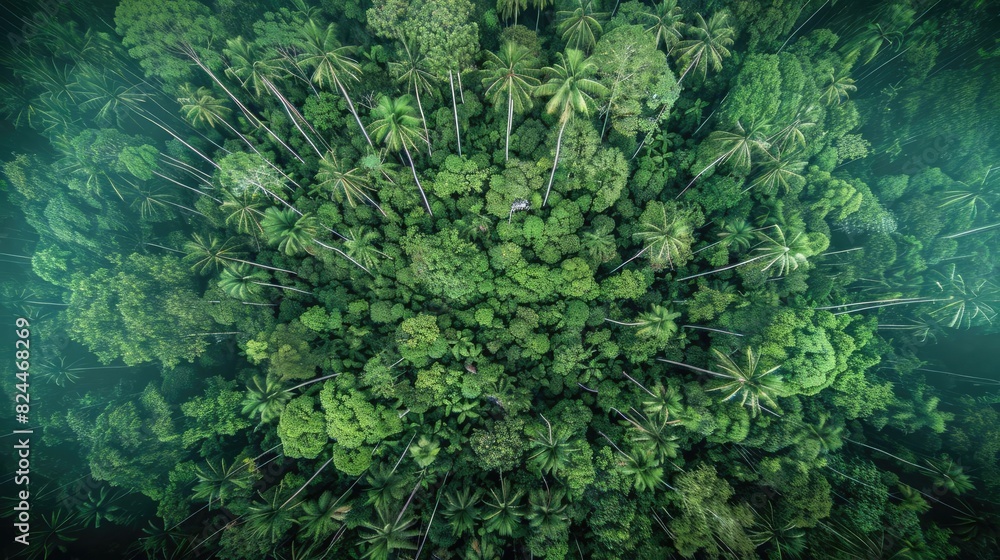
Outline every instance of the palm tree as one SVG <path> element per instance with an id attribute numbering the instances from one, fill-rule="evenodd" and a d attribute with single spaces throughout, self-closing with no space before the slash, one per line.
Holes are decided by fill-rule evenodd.
<path id="1" fill-rule="evenodd" d="M 526 9 L 527 5 L 527 0 L 497 0 L 496 7 L 497 14 L 506 21 L 512 16 L 514 17 L 514 25 L 517 25 L 517 18 L 520 12 Z"/>
<path id="2" fill-rule="evenodd" d="M 185 84 L 180 91 L 181 96 L 177 99 L 181 106 L 181 111 L 192 124 L 197 125 L 202 124 L 214 128 L 216 124 L 220 124 L 242 140 L 251 150 L 255 154 L 261 157 L 261 161 L 286 178 L 288 178 L 283 171 L 261 155 L 259 151 L 249 139 L 229 122 L 230 109 L 224 105 L 223 100 L 213 97 L 209 88 L 200 87 L 195 90 L 190 84 Z M 281 144 L 285 142 L 275 135 L 268 128 L 268 130 Z"/>
<path id="3" fill-rule="evenodd" d="M 370 532 L 362 535 L 362 540 L 370 546 L 362 558 L 371 558 L 377 560 L 387 560 L 393 556 L 393 552 L 399 550 L 414 550 L 418 547 L 412 540 L 419 535 L 419 531 L 411 528 L 414 524 L 415 520 L 412 515 L 406 515 L 405 510 L 398 515 L 393 514 L 384 509 L 377 509 L 378 521 L 375 523 L 366 522 L 362 525 Z"/>
<path id="4" fill-rule="evenodd" d="M 197 500 L 206 499 L 211 507 L 212 501 L 217 501 L 224 506 L 226 500 L 234 495 L 250 488 L 252 481 L 251 471 L 243 464 L 237 463 L 227 466 L 224 458 L 217 466 L 208 461 L 205 469 L 200 465 L 195 468 L 196 482 L 194 486 L 192 497 Z"/>
<path id="5" fill-rule="evenodd" d="M 997 199 L 995 188 L 986 184 L 992 168 L 987 171 L 980 185 L 970 186 L 964 183 L 958 183 L 962 186 L 945 191 L 939 208 L 946 208 L 951 207 L 956 209 L 970 221 L 974 220 L 981 214 L 986 215 L 993 207 Z"/>
<path id="6" fill-rule="evenodd" d="M 407 482 L 406 478 L 396 472 L 396 468 L 381 464 L 377 469 L 373 469 L 366 478 L 369 488 L 366 492 L 368 497 L 366 503 L 372 505 L 377 509 L 385 509 L 398 500 L 404 495 Z"/>
<path id="7" fill-rule="evenodd" d="M 336 29 L 334 24 L 329 24 L 324 30 L 314 20 L 310 19 L 300 30 L 299 46 L 304 50 L 298 61 L 313 69 L 312 81 L 321 87 L 332 86 L 339 90 L 347 103 L 349 109 L 369 144 L 374 145 L 356 111 L 345 85 L 345 81 L 360 81 L 361 68 L 357 61 L 347 56 L 354 52 L 354 47 L 341 46 L 336 39 Z"/>
<path id="8" fill-rule="evenodd" d="M 750 407 L 752 416 L 756 416 L 760 410 L 772 411 L 763 408 L 762 402 L 776 409 L 778 404 L 774 401 L 774 396 L 782 396 L 784 386 L 780 376 L 772 375 L 781 366 L 777 366 L 765 371 L 758 370 L 759 358 L 750 347 L 746 349 L 746 367 L 737 364 L 727 355 L 713 348 L 716 359 L 716 368 L 721 371 L 708 370 L 669 360 L 658 358 L 659 361 L 683 367 L 727 380 L 721 384 L 708 390 L 729 392 L 723 400 L 727 401 L 739 396 L 741 405 Z"/>
<path id="9" fill-rule="evenodd" d="M 173 202 L 174 198 L 171 194 L 166 193 L 158 186 L 147 184 L 133 185 L 133 189 L 130 192 L 131 197 L 130 208 L 137 208 L 142 219 L 149 222 L 166 221 L 174 215 L 169 207 Z"/>
<path id="10" fill-rule="evenodd" d="M 919 514 L 925 513 L 931 509 L 930 505 L 922 496 L 919 491 L 905 484 L 899 483 L 897 487 L 900 497 L 900 502 L 899 506 L 902 511 L 914 511 Z"/>
<path id="11" fill-rule="evenodd" d="M 77 70 L 76 66 L 65 64 L 60 64 L 56 59 L 47 59 L 43 62 L 35 60 L 20 68 L 15 68 L 14 72 L 30 83 L 40 85 L 45 91 L 44 96 L 54 100 L 68 102 L 75 105 L 78 101 L 71 85 L 75 83 L 74 74 Z"/>
<path id="12" fill-rule="evenodd" d="M 57 556 L 56 551 L 66 554 L 70 543 L 78 539 L 72 534 L 80 531 L 79 523 L 75 516 L 64 514 L 63 509 L 56 509 L 48 515 L 42 515 L 35 529 L 31 531 L 29 545 L 26 556 L 30 558 L 40 557 L 44 559 Z"/>
<path id="13" fill-rule="evenodd" d="M 594 13 L 593 0 L 578 0 L 578 7 L 571 11 L 559 11 L 556 16 L 562 20 L 556 29 L 566 43 L 567 50 L 572 49 L 576 50 L 589 51 L 593 48 L 602 32 L 602 26 L 600 22 L 608 15 L 603 13 Z"/>
<path id="14" fill-rule="evenodd" d="M 807 437 L 816 442 L 819 447 L 821 453 L 828 453 L 840 448 L 843 444 L 842 437 L 844 426 L 830 421 L 831 417 L 825 413 L 820 414 L 816 424 L 810 424 L 806 426 Z"/>
<path id="15" fill-rule="evenodd" d="M 529 509 L 526 516 L 532 530 L 539 535 L 551 535 L 560 533 L 569 526 L 569 518 L 566 513 L 567 505 L 562 502 L 565 494 L 561 489 L 542 491 L 538 490 L 532 491 L 529 497 Z"/>
<path id="16" fill-rule="evenodd" d="M 706 148 L 716 159 L 708 167 L 717 164 L 721 165 L 730 164 L 734 172 L 745 173 L 751 169 L 755 155 L 770 155 L 768 151 L 770 147 L 766 136 L 767 124 L 763 122 L 751 122 L 747 128 L 738 120 L 732 131 L 714 131 L 707 136 L 703 143 Z"/>
<path id="17" fill-rule="evenodd" d="M 669 426 L 679 424 L 681 420 L 669 420 L 669 414 L 665 409 L 659 412 L 646 415 L 637 415 L 639 418 L 622 414 L 635 431 L 632 435 L 632 441 L 644 450 L 651 450 L 658 461 L 676 457 L 679 447 L 677 442 L 678 437 L 669 433 Z"/>
<path id="18" fill-rule="evenodd" d="M 86 501 L 76 506 L 78 515 L 85 527 L 90 527 L 92 523 L 94 528 L 99 529 L 101 520 L 113 522 L 119 521 L 125 517 L 126 510 L 122 506 L 112 505 L 123 496 L 117 492 L 109 497 L 108 489 L 102 486 L 97 494 L 92 491 L 88 492 Z"/>
<path id="19" fill-rule="evenodd" d="M 898 50 L 903 41 L 903 33 L 892 28 L 892 23 L 884 26 L 880 23 L 872 22 L 865 26 L 848 44 L 848 55 L 859 54 L 863 64 L 867 64 L 877 56 L 883 46 L 887 45 Z"/>
<path id="20" fill-rule="evenodd" d="M 294 521 L 292 511 L 298 504 L 294 504 L 290 507 L 283 507 L 287 501 L 283 492 L 284 486 L 284 480 L 278 484 L 259 494 L 263 501 L 255 501 L 248 507 L 248 511 L 244 517 L 245 526 L 250 535 L 257 539 L 274 544 L 289 532 Z"/>
<path id="21" fill-rule="evenodd" d="M 817 118 L 817 107 L 813 104 L 801 106 L 797 111 L 794 119 L 787 125 L 779 130 L 768 139 L 768 143 L 775 149 L 778 155 L 786 151 L 800 149 L 806 146 L 805 130 L 815 126 Z"/>
<path id="22" fill-rule="evenodd" d="M 364 200 L 370 203 L 385 215 L 380 206 L 367 193 L 374 192 L 367 177 L 362 174 L 358 167 L 351 167 L 329 150 L 319 162 L 319 169 L 315 177 L 316 182 L 311 188 L 310 194 L 314 195 L 322 191 L 328 191 L 332 199 L 340 201 L 346 199 L 350 206 L 355 207 L 358 200 Z"/>
<path id="23" fill-rule="evenodd" d="M 969 328 L 974 325 L 992 325 L 997 313 L 995 304 L 1000 303 L 1000 289 L 988 280 L 984 279 L 967 282 L 962 275 L 957 273 L 956 265 L 950 264 L 944 272 L 934 271 L 933 282 L 938 289 L 947 294 L 948 298 L 940 298 L 936 301 L 944 301 L 928 313 L 933 319 L 950 328 Z"/>
<path id="24" fill-rule="evenodd" d="M 637 491 L 642 492 L 649 490 L 653 490 L 663 482 L 664 471 L 653 449 L 648 448 L 625 456 L 625 461 L 621 471 L 627 476 L 634 477 L 634 486 Z"/>
<path id="25" fill-rule="evenodd" d="M 672 268 L 682 265 L 688 256 L 690 245 L 694 242 L 693 229 L 686 215 L 678 213 L 668 216 L 665 205 L 659 204 L 660 213 L 654 221 L 642 222 L 640 230 L 633 234 L 633 238 L 641 240 L 649 255 L 650 260 L 655 269 L 666 265 Z"/>
<path id="26" fill-rule="evenodd" d="M 449 490 L 443 495 L 445 504 L 442 514 L 451 524 L 453 536 L 461 537 L 464 533 L 472 531 L 480 517 L 478 505 L 482 495 L 482 491 L 478 489 L 471 493 L 469 488 L 465 487 L 461 491 Z"/>
<path id="27" fill-rule="evenodd" d="M 599 264 L 602 264 L 611 260 L 617 255 L 616 241 L 612 233 L 613 223 L 602 227 L 598 227 L 584 232 L 581 240 L 584 250 L 591 260 Z"/>
<path id="28" fill-rule="evenodd" d="M 318 228 L 316 218 L 308 213 L 301 215 L 296 214 L 292 209 L 286 208 L 281 209 L 274 207 L 268 207 L 264 214 L 264 218 L 261 225 L 271 245 L 277 245 L 279 250 L 288 255 L 294 255 L 304 250 L 310 243 Z"/>
<path id="29" fill-rule="evenodd" d="M 379 142 L 384 144 L 387 150 L 394 152 L 403 151 L 406 155 L 415 181 L 429 214 L 434 216 L 416 172 L 410 149 L 416 150 L 416 140 L 421 138 L 417 128 L 418 122 L 414 114 L 410 95 L 405 95 L 394 99 L 384 96 L 380 97 L 372 115 L 377 119 L 372 123 L 373 134 Z"/>
<path id="30" fill-rule="evenodd" d="M 674 386 L 670 385 L 665 386 L 659 383 L 650 391 L 639 385 L 649 396 L 642 401 L 643 412 L 651 416 L 655 416 L 662 415 L 669 418 L 672 415 L 676 416 L 683 410 L 682 403 L 682 397 L 680 393 Z"/>
<path id="31" fill-rule="evenodd" d="M 543 416 L 547 429 L 543 429 L 538 425 L 529 436 L 529 455 L 528 460 L 544 474 L 549 474 L 553 472 L 559 473 L 567 464 L 575 450 L 574 446 L 569 443 L 567 435 L 561 431 L 554 431 L 550 422 Z"/>
<path id="32" fill-rule="evenodd" d="M 509 537 L 514 534 L 524 513 L 523 508 L 520 504 L 523 494 L 522 490 L 512 490 L 510 481 L 505 479 L 501 481 L 499 494 L 495 488 L 491 488 L 489 493 L 492 500 L 483 500 L 488 512 L 484 517 L 486 531 L 497 532 L 500 536 Z"/>
<path id="33" fill-rule="evenodd" d="M 16 129 L 24 125 L 31 125 L 38 120 L 37 111 L 39 107 L 39 98 L 31 91 L 14 83 L 10 80 L 0 83 L 0 112 L 6 115 L 7 120 L 11 122 Z"/>
<path id="34" fill-rule="evenodd" d="M 679 42 L 675 48 L 675 52 L 679 63 L 686 66 L 677 82 L 681 82 L 692 68 L 705 80 L 709 67 L 716 72 L 722 69 L 722 60 L 730 56 L 728 48 L 733 45 L 735 32 L 733 28 L 728 25 L 728 14 L 724 12 L 717 12 L 706 22 L 700 13 L 695 14 L 696 25 L 689 25 L 687 29 L 688 39 Z"/>
<path id="35" fill-rule="evenodd" d="M 238 243 L 232 238 L 226 239 L 223 243 L 217 236 L 210 234 L 205 237 L 198 233 L 194 233 L 191 240 L 184 244 L 185 255 L 184 260 L 192 264 L 191 269 L 202 275 L 218 271 L 235 258 L 239 253 L 236 249 Z"/>
<path id="36" fill-rule="evenodd" d="M 247 392 L 242 402 L 242 414 L 252 417 L 259 417 L 261 424 L 266 424 L 278 419 L 285 406 L 292 396 L 290 391 L 282 387 L 281 383 L 269 375 L 263 381 L 260 376 L 255 376 L 252 381 L 247 387 Z"/>
<path id="37" fill-rule="evenodd" d="M 761 172 L 745 191 L 756 187 L 768 194 L 775 194 L 780 188 L 784 193 L 788 192 L 793 183 L 801 185 L 804 180 L 801 174 L 804 170 L 807 162 L 801 159 L 783 158 L 779 155 L 774 156 L 767 155 L 771 157 L 761 167 Z"/>
<path id="38" fill-rule="evenodd" d="M 676 0 L 662 0 L 653 7 L 653 12 L 642 12 L 643 19 L 650 25 L 645 30 L 653 34 L 656 48 L 660 48 L 661 42 L 669 51 L 682 37 L 682 31 L 684 27 L 682 20 L 682 9 L 678 6 Z"/>
<path id="39" fill-rule="evenodd" d="M 339 499 L 335 499 L 333 493 L 328 490 L 322 493 L 317 499 L 303 502 L 301 503 L 302 513 L 296 520 L 300 527 L 299 535 L 307 542 L 315 543 L 320 542 L 332 535 L 342 523 L 352 508 L 350 504 L 341 505 Z"/>
<path id="40" fill-rule="evenodd" d="M 658 339 L 665 340 L 677 333 L 678 328 L 674 320 L 682 315 L 678 312 L 674 312 L 669 306 L 653 305 L 650 311 L 640 314 L 639 321 L 643 326 L 635 333 L 639 336 L 647 336 Z"/>
<path id="41" fill-rule="evenodd" d="M 148 527 L 143 528 L 144 537 L 140 537 L 137 548 L 141 548 L 150 557 L 158 553 L 165 559 L 179 559 L 188 552 L 189 541 L 184 531 L 180 530 L 176 524 L 166 520 L 160 519 L 158 524 L 152 521 L 148 521 Z"/>
<path id="42" fill-rule="evenodd" d="M 364 226 L 348 229 L 348 237 L 344 242 L 349 256 L 362 263 L 367 268 L 373 268 L 377 262 L 376 255 L 386 256 L 376 249 L 373 242 L 378 238 L 378 232 L 374 231 L 366 230 Z"/>
<path id="43" fill-rule="evenodd" d="M 110 125 L 124 126 L 124 117 L 137 109 L 151 97 L 135 84 L 124 84 L 108 70 L 101 70 L 87 66 L 79 75 L 76 82 L 72 85 L 74 92 L 80 100 L 79 107 L 85 111 L 94 111 L 94 118 L 99 122 Z"/>
<path id="44" fill-rule="evenodd" d="M 960 495 L 975 488 L 969 476 L 964 473 L 964 469 L 950 458 L 946 456 L 942 456 L 939 460 L 926 460 L 927 464 L 931 467 L 932 471 L 931 475 L 936 486 L 952 492 L 956 495 Z"/>
<path id="45" fill-rule="evenodd" d="M 180 91 L 182 96 L 177 99 L 181 106 L 181 110 L 187 120 L 196 125 L 201 124 L 214 128 L 218 122 L 228 126 L 228 120 L 231 110 L 227 108 L 222 100 L 212 96 L 209 88 L 201 87 L 194 90 L 190 84 L 185 84 Z"/>
<path id="46" fill-rule="evenodd" d="M 626 323 L 616 321 L 609 319 L 605 319 L 606 321 L 626 326 L 638 326 L 642 327 L 636 333 L 637 336 L 641 336 L 653 338 L 663 341 L 667 340 L 679 330 L 674 320 L 682 314 L 673 311 L 669 306 L 664 306 L 653 304 L 649 311 L 640 314 L 638 320 L 634 322 Z"/>
<path id="47" fill-rule="evenodd" d="M 74 136 L 81 132 L 80 118 L 75 110 L 76 104 L 68 100 L 45 93 L 37 97 L 38 103 L 35 111 L 37 126 L 33 127 L 52 139 L 60 137 L 69 137 Z"/>
<path id="48" fill-rule="evenodd" d="M 560 125 L 554 161 L 543 203 L 545 205 L 551 189 L 561 148 L 561 142 L 566 125 L 577 114 L 588 116 L 596 103 L 590 95 L 604 95 L 608 93 L 607 88 L 592 78 L 597 69 L 596 65 L 587 58 L 581 50 L 568 49 L 565 55 L 558 53 L 559 63 L 551 67 L 547 67 L 542 70 L 551 76 L 547 82 L 536 88 L 535 96 L 551 96 L 545 107 L 548 114 L 558 114 Z"/>
<path id="49" fill-rule="evenodd" d="M 774 226 L 775 234 L 769 235 L 761 231 L 756 232 L 762 244 L 754 250 L 759 253 L 758 258 L 762 259 L 767 262 L 761 271 L 770 269 L 778 276 L 783 276 L 788 273 L 807 263 L 807 259 L 811 252 L 807 236 L 801 232 L 797 232 L 787 238 L 780 226 Z"/>
<path id="50" fill-rule="evenodd" d="M 827 80 L 823 88 L 821 98 L 827 105 L 837 105 L 848 99 L 851 92 L 856 91 L 855 81 L 844 70 L 836 74 L 832 69 L 827 77 Z"/>
<path id="51" fill-rule="evenodd" d="M 79 360 L 66 365 L 66 357 L 61 357 L 57 360 L 46 360 L 34 366 L 38 369 L 39 377 L 44 378 L 47 383 L 53 383 L 60 387 L 64 387 L 68 384 L 74 384 L 80 379 L 80 375 L 77 373 L 78 369 L 74 367 L 81 361 Z"/>
<path id="52" fill-rule="evenodd" d="M 536 33 L 538 31 L 538 27 L 541 17 L 542 10 L 549 6 L 554 4 L 554 0 L 532 0 L 532 6 L 536 7 L 537 11 L 537 15 L 535 29 Z"/>
<path id="53" fill-rule="evenodd" d="M 793 558 L 799 557 L 806 549 L 806 533 L 797 522 L 776 516 L 772 503 L 768 502 L 767 512 L 763 514 L 755 510 L 756 520 L 754 525 L 748 532 L 748 536 L 756 548 L 768 543 L 778 552 L 778 558 L 783 558 L 787 555 Z"/>
<path id="54" fill-rule="evenodd" d="M 720 243 L 725 247 L 746 250 L 750 248 L 751 244 L 755 237 L 756 229 L 753 225 L 743 218 L 733 218 L 724 221 L 721 225 L 721 230 L 717 235 L 721 239 Z"/>
<path id="55" fill-rule="evenodd" d="M 228 189 L 224 189 L 222 194 L 224 199 L 221 208 L 226 212 L 225 219 L 226 225 L 235 225 L 238 233 L 251 233 L 256 239 L 257 233 L 264 234 L 259 219 L 264 213 L 260 210 L 262 202 L 257 193 L 248 189 L 233 193 Z"/>
<path id="56" fill-rule="evenodd" d="M 436 94 L 436 91 L 432 84 L 439 78 L 427 70 L 425 64 L 426 57 L 421 53 L 413 40 L 404 34 L 401 39 L 406 58 L 400 62 L 388 62 L 390 73 L 396 77 L 397 83 L 406 84 L 406 88 L 412 88 L 415 96 L 424 131 L 424 138 L 428 148 L 428 155 L 432 154 L 431 142 L 421 99 L 421 92 Z"/>
<path id="57" fill-rule="evenodd" d="M 230 62 L 225 71 L 226 75 L 240 83 L 242 87 L 253 94 L 255 98 L 260 98 L 268 92 L 267 81 L 276 78 L 285 71 L 282 65 L 276 60 L 263 58 L 252 42 L 247 42 L 241 37 L 226 40 L 227 47 L 222 50 Z"/>
<path id="58" fill-rule="evenodd" d="M 506 97 L 507 121 L 505 148 L 505 161 L 509 160 L 509 143 L 514 112 L 520 114 L 532 107 L 532 91 L 539 84 L 539 80 L 532 75 L 536 72 L 532 65 L 533 57 L 528 49 L 512 41 L 505 41 L 498 54 L 486 51 L 487 59 L 484 64 L 486 76 L 482 81 L 485 88 L 485 95 L 490 98 L 495 107 L 499 108 Z"/>

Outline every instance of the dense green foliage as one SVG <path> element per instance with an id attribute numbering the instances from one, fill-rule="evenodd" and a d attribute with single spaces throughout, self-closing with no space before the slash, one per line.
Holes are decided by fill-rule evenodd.
<path id="1" fill-rule="evenodd" d="M 996 335 L 1000 93 L 998 17 L 980 0 L 783 1 L 419 0 L 120 0 L 115 7 L 56 1 L 23 15 L 0 80 L 2 110 L 24 144 L 3 163 L 6 218 L 23 230 L 6 238 L 4 254 L 24 270 L 4 278 L 4 304 L 32 324 L 32 423 L 43 437 L 32 454 L 35 501 L 29 557 L 267 558 L 546 558 L 996 558 L 1000 508 L 998 380 L 940 371 L 922 357 L 929 346 L 961 334 Z"/>

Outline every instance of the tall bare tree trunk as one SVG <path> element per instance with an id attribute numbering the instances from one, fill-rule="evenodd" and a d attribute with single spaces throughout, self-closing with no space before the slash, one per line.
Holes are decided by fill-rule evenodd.
<path id="1" fill-rule="evenodd" d="M 450 69 L 448 73 L 453 103 L 453 109 L 456 129 L 456 133 L 458 149 L 458 155 L 461 156 L 461 143 L 459 123 L 457 112 L 457 104 L 455 94 L 453 74 Z"/>
<path id="2" fill-rule="evenodd" d="M 557 138 L 557 146 L 552 170 L 550 174 L 550 178 L 543 202 L 543 207 L 545 206 L 552 186 L 561 148 L 561 140 L 563 136 L 564 130 L 569 120 L 567 117 L 563 122 L 560 128 L 559 134 Z"/>
<path id="3" fill-rule="evenodd" d="M 419 88 L 414 84 L 415 95 L 417 102 L 424 130 L 425 130 L 425 139 L 428 149 L 428 154 L 432 156 L 432 150 L 431 143 L 429 137 L 429 133 L 419 93 Z"/>
<path id="4" fill-rule="evenodd" d="M 348 94 L 341 82 L 337 79 L 337 84 L 341 92 L 348 104 L 349 108 L 367 141 L 369 146 L 373 147 L 373 143 L 360 119 Z"/>
<path id="5" fill-rule="evenodd" d="M 427 209 L 429 214 L 433 217 L 433 213 L 430 207 L 424 191 L 417 175 L 413 161 L 411 156 L 408 150 L 404 144 L 404 152 L 406 153 L 408 161 L 410 165 L 412 173 L 419 191 Z"/>

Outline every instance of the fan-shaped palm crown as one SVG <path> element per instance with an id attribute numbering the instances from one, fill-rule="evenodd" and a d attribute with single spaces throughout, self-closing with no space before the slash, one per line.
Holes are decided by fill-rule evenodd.
<path id="1" fill-rule="evenodd" d="M 286 208 L 282 209 L 271 207 L 265 211 L 265 215 L 261 225 L 271 245 L 277 245 L 278 249 L 289 255 L 294 255 L 302 251 L 310 244 L 317 229 L 316 218 L 309 214 L 298 215 L 292 209 Z"/>

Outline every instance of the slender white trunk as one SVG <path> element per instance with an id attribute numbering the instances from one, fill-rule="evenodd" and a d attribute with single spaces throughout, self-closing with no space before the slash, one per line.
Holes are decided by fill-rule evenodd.
<path id="1" fill-rule="evenodd" d="M 268 88 L 275 97 L 281 102 L 282 106 L 289 118 L 300 134 L 314 150 L 318 157 L 322 158 L 322 153 L 312 140 L 303 130 L 300 126 L 296 118 L 290 109 L 291 104 L 282 96 L 267 82 Z"/>
<path id="2" fill-rule="evenodd" d="M 700 330 L 704 330 L 737 336 L 741 337 L 744 336 L 743 334 L 707 327 L 691 325 L 683 325 L 682 328 L 687 328 Z"/>
<path id="3" fill-rule="evenodd" d="M 647 251 L 648 251 L 651 246 L 647 246 L 641 250 L 635 255 L 629 259 L 624 262 L 609 273 L 609 275 L 614 273 L 629 263 L 638 258 Z"/>
<path id="4" fill-rule="evenodd" d="M 989 225 L 980 227 L 954 234 L 943 236 L 943 239 L 951 239 L 967 235 L 972 234 L 989 229 L 1000 226 L 1000 222 Z"/>
<path id="5" fill-rule="evenodd" d="M 421 116 L 421 120 L 425 131 L 425 141 L 427 145 L 428 149 L 428 154 L 432 156 L 432 148 L 431 143 L 429 137 L 429 132 L 426 121 L 419 92 L 419 89 L 415 83 L 414 85 L 414 89 L 419 111 Z"/>
<path id="6" fill-rule="evenodd" d="M 876 309 L 884 307 L 909 304 L 918 303 L 923 303 L 945 301 L 950 301 L 952 298 L 939 298 L 937 299 L 921 299 L 910 301 L 902 301 L 893 303 L 889 303 L 865 307 L 850 309 L 833 313 L 833 315 L 838 315 L 857 312 L 872 309 Z"/>
<path id="7" fill-rule="evenodd" d="M 250 261 L 228 257 L 222 257 L 226 260 L 234 261 L 270 270 L 287 273 L 293 275 L 297 276 L 297 273 L 293 271 L 269 266 Z"/>
<path id="8" fill-rule="evenodd" d="M 314 473 L 299 489 L 280 506 L 279 505 L 279 510 L 284 508 L 308 486 L 333 460 L 333 456 L 317 470 Z"/>
<path id="9" fill-rule="evenodd" d="M 569 120 L 568 118 L 563 120 L 557 139 L 557 144 L 553 167 L 550 174 L 550 178 L 544 199 L 543 200 L 543 207 L 546 205 L 553 181 L 561 149 L 561 142 L 565 128 Z"/>
<path id="10" fill-rule="evenodd" d="M 153 174 L 159 177 L 175 184 L 182 187 L 190 190 L 200 195 L 205 196 L 220 204 L 222 203 L 222 201 L 200 190 L 183 184 L 175 180 L 168 176 L 162 174 L 156 171 L 153 171 Z"/>
<path id="11" fill-rule="evenodd" d="M 751 259 L 721 268 L 677 279 L 676 281 L 683 281 L 707 275 L 727 270 L 756 261 L 769 255 L 761 255 Z"/>
<path id="12" fill-rule="evenodd" d="M 613 87 L 609 98 L 608 105 L 603 121 L 601 133 L 599 138 L 603 142 L 610 114 L 612 104 L 614 96 L 614 89 Z M 643 144 L 646 142 L 644 137 Z"/>
<path id="13" fill-rule="evenodd" d="M 461 101 L 464 105 L 464 90 L 461 79 L 461 73 L 460 71 L 456 71 L 456 75 L 459 87 L 459 93 Z"/>
<path id="14" fill-rule="evenodd" d="M 701 54 L 699 51 L 699 54 L 693 58 L 691 62 L 681 75 L 677 82 L 678 86 L 679 86 L 688 73 L 697 63 L 700 60 Z"/>
<path id="15" fill-rule="evenodd" d="M 321 242 L 314 238 L 312 241 L 318 245 L 322 247 L 333 251 L 339 254 L 363 270 L 370 275 L 374 276 L 369 269 L 365 267 L 354 259 L 350 257 L 347 253 L 335 247 L 327 245 Z"/>
<path id="16" fill-rule="evenodd" d="M 292 387 L 286 390 L 289 392 L 311 384 L 331 378 L 339 375 L 339 373 L 333 373 L 335 374 L 330 374 L 319 378 L 307 381 L 298 385 Z"/>
<path id="17" fill-rule="evenodd" d="M 455 94 L 453 74 L 450 69 L 448 73 L 453 103 L 453 108 L 458 149 L 458 155 L 461 156 L 461 142 L 459 125 L 459 121 L 457 113 L 457 104 Z"/>
<path id="18" fill-rule="evenodd" d="M 675 198 L 676 199 L 685 193 L 697 180 L 704 172 L 711 168 L 731 154 L 733 152 L 729 152 L 724 154 L 718 158 L 710 164 L 695 176 L 691 181 Z"/>
<path id="19" fill-rule="evenodd" d="M 645 144 L 651 134 L 647 132 L 644 136 L 642 141 L 637 148 L 630 159 L 630 161 L 635 159 L 639 152 Z M 668 105 L 664 104 L 661 109 L 657 116 L 656 120 L 658 123 L 662 116 L 663 112 L 667 109 Z"/>
<path id="20" fill-rule="evenodd" d="M 373 147 L 373 144 L 364 126 L 361 122 L 353 104 L 346 90 L 340 81 L 336 79 L 336 82 L 341 92 L 348 104 L 350 111 L 354 117 L 369 145 Z"/>
<path id="21" fill-rule="evenodd" d="M 720 373 L 690 365 L 680 362 L 669 360 L 661 358 L 657 358 L 656 360 L 662 362 L 686 368 L 703 373 L 718 377 L 732 379 L 733 376 Z"/>
<path id="22" fill-rule="evenodd" d="M 412 158 L 408 150 L 404 144 L 404 152 L 406 153 L 408 161 L 410 165 L 412 173 L 419 191 L 427 209 L 429 214 L 433 217 L 433 213 L 430 207 L 424 191 L 415 170 L 415 166 L 413 162 Z"/>
<path id="23" fill-rule="evenodd" d="M 174 206 L 188 211 L 201 216 L 205 217 L 205 215 L 198 211 L 179 204 L 164 200 L 165 203 Z"/>
<path id="24" fill-rule="evenodd" d="M 868 301 L 834 305 L 814 308 L 816 310 L 826 310 L 851 307 L 862 305 L 885 303 L 905 302 L 926 301 L 928 300 L 925 298 L 914 297 L 916 298 L 894 298 L 883 300 L 872 300 Z"/>
<path id="25" fill-rule="evenodd" d="M 145 115 L 140 115 L 153 124 L 166 132 L 186 147 L 188 148 L 217 169 L 219 169 L 220 166 L 210 158 L 186 142 L 168 128 L 155 121 L 151 118 Z"/>
<path id="26" fill-rule="evenodd" d="M 505 151 L 505 161 L 509 161 L 509 144 L 510 136 L 512 128 L 513 106 L 513 96 L 509 92 L 508 101 L 508 120 L 506 132 Z"/>
<path id="27" fill-rule="evenodd" d="M 222 88 L 225 92 L 241 110 L 248 119 L 256 126 L 262 127 L 267 133 L 279 143 L 301 163 L 306 163 L 297 152 L 296 152 L 259 119 L 252 114 L 246 106 L 234 95 L 229 90 L 214 74 L 208 67 L 204 65 L 192 50 L 189 55 L 196 64 L 209 75 L 212 80 Z"/>
<path id="28" fill-rule="evenodd" d="M 605 317 L 604 321 L 623 326 L 639 326 L 647 324 L 642 322 L 636 323 L 631 323 L 616 321 Z"/>
<path id="29" fill-rule="evenodd" d="M 272 287 L 289 290 L 309 295 L 314 295 L 310 292 L 291 287 L 273 284 L 260 282 L 252 282 L 255 284 L 259 285 Z"/>

